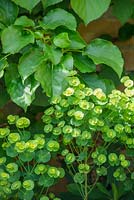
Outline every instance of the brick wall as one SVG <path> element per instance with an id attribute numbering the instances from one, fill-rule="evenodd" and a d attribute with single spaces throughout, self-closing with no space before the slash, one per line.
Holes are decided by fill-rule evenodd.
<path id="1" fill-rule="evenodd" d="M 112 16 L 110 11 L 100 18 L 90 23 L 86 26 L 82 24 L 80 25 L 79 30 L 80 33 L 84 39 L 88 42 L 93 39 L 103 34 L 108 34 L 115 38 L 119 37 L 118 36 L 118 31 L 121 26 L 122 26 L 120 22 L 113 16 Z M 134 71 L 134 37 L 132 37 L 132 38 L 124 42 L 118 40 L 114 42 L 120 49 L 123 55 L 125 62 L 125 69 L 128 71 Z M 130 23 L 134 23 L 131 19 Z"/>

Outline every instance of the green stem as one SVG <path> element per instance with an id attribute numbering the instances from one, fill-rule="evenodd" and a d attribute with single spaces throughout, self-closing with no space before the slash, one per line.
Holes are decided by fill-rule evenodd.
<path id="1" fill-rule="evenodd" d="M 84 200 L 88 200 L 88 181 L 87 177 L 88 179 L 87 174 L 85 174 L 85 188 L 84 186 L 85 191 Z"/>

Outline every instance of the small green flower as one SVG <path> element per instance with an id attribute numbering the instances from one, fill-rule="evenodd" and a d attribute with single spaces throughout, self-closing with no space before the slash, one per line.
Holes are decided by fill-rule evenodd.
<path id="1" fill-rule="evenodd" d="M 125 155 L 124 154 L 120 154 L 119 156 L 119 160 L 122 161 L 126 160 L 125 159 Z"/>
<path id="2" fill-rule="evenodd" d="M 37 140 L 28 140 L 30 141 L 26 142 L 26 148 L 29 152 L 33 152 L 37 149 L 38 145 L 38 144 Z"/>
<path id="3" fill-rule="evenodd" d="M 42 164 L 38 164 L 35 168 L 34 170 L 35 174 L 40 175 L 40 174 L 44 174 L 47 170 L 48 169 L 47 165 Z"/>
<path id="4" fill-rule="evenodd" d="M 24 152 L 26 148 L 26 143 L 23 141 L 19 142 L 18 141 L 15 145 L 15 150 L 19 153 Z"/>
<path id="5" fill-rule="evenodd" d="M 42 120 L 44 123 L 49 124 L 52 122 L 52 117 L 47 115 L 43 115 Z"/>
<path id="6" fill-rule="evenodd" d="M 34 182 L 31 180 L 25 180 L 23 183 L 23 188 L 27 190 L 28 191 L 33 189 L 34 187 Z"/>
<path id="7" fill-rule="evenodd" d="M 60 127 L 56 127 L 54 128 L 52 133 L 54 134 L 52 135 L 60 135 L 62 132 Z"/>
<path id="8" fill-rule="evenodd" d="M 43 195 L 40 199 L 41 200 L 49 200 L 49 198 L 48 197 Z"/>
<path id="9" fill-rule="evenodd" d="M 9 174 L 3 171 L 4 172 L 0 172 L 0 179 L 6 180 L 9 179 L 10 175 L 9 177 Z"/>
<path id="10" fill-rule="evenodd" d="M 60 173 L 59 178 L 63 178 L 65 175 L 65 170 L 62 168 L 58 168 L 58 169 Z"/>
<path id="11" fill-rule="evenodd" d="M 51 151 L 54 152 L 58 151 L 60 147 L 59 143 L 58 142 L 54 140 L 50 140 L 47 144 L 47 150 L 51 152 Z"/>
<path id="12" fill-rule="evenodd" d="M 129 76 L 123 76 L 121 79 L 121 83 L 123 83 L 127 81 L 128 80 L 130 80 Z"/>
<path id="13" fill-rule="evenodd" d="M 61 99 L 60 104 L 60 106 L 65 108 L 69 106 L 69 104 L 67 100 L 65 99 Z"/>
<path id="14" fill-rule="evenodd" d="M 76 173 L 73 178 L 75 183 L 83 184 L 81 183 L 83 183 L 85 179 L 84 175 L 80 173 Z"/>
<path id="15" fill-rule="evenodd" d="M 37 144 L 38 149 L 40 149 L 44 148 L 45 143 L 45 139 L 40 137 L 37 137 L 39 138 L 35 138 L 37 139 L 35 140 Z"/>
<path id="16" fill-rule="evenodd" d="M 90 125 L 95 126 L 96 126 L 98 122 L 98 118 L 94 117 L 92 118 L 90 118 L 88 122 L 89 122 Z"/>
<path id="17" fill-rule="evenodd" d="M 99 164 L 101 165 L 105 163 L 107 159 L 105 155 L 103 154 L 99 154 L 98 159 L 97 157 L 98 163 Z"/>
<path id="18" fill-rule="evenodd" d="M 124 161 L 121 161 L 121 166 L 124 168 L 126 168 L 130 166 L 130 161 L 126 160 L 122 160 Z"/>
<path id="19" fill-rule="evenodd" d="M 72 126 L 68 125 L 65 125 L 63 128 L 63 133 L 67 134 L 72 133 L 73 129 Z"/>
<path id="20" fill-rule="evenodd" d="M 6 163 L 6 157 L 0 157 L 0 165 L 2 165 Z"/>
<path id="21" fill-rule="evenodd" d="M 93 94 L 93 90 L 90 88 L 86 87 L 85 89 L 84 87 L 84 92 L 85 96 L 91 96 Z"/>
<path id="22" fill-rule="evenodd" d="M 74 111 L 74 116 L 76 120 L 82 120 L 84 117 L 84 113 L 81 111 L 76 111 L 75 113 Z"/>
<path id="23" fill-rule="evenodd" d="M 10 130 L 8 128 L 0 128 L 0 138 L 5 138 L 8 134 L 9 136 Z"/>
<path id="24" fill-rule="evenodd" d="M 18 171 L 18 165 L 15 163 L 10 163 L 6 165 L 6 170 L 10 173 L 14 173 Z"/>
<path id="25" fill-rule="evenodd" d="M 102 89 L 98 88 L 96 89 L 95 89 L 93 93 L 96 98 L 101 101 L 102 101 L 106 100 L 106 96 L 104 92 L 103 93 Z"/>
<path id="26" fill-rule="evenodd" d="M 71 86 L 75 86 L 75 87 L 79 85 L 80 84 L 80 80 L 76 77 L 69 77 L 69 85 Z"/>
<path id="27" fill-rule="evenodd" d="M 16 190 L 20 189 L 21 185 L 21 181 L 16 181 L 12 183 L 11 188 L 12 190 Z"/>
<path id="28" fill-rule="evenodd" d="M 61 98 L 60 96 L 55 96 L 51 98 L 51 103 L 54 104 L 58 104 L 60 102 Z"/>
<path id="29" fill-rule="evenodd" d="M 121 124 L 116 124 L 114 128 L 116 132 L 121 133 L 123 132 L 124 128 L 125 127 Z"/>
<path id="30" fill-rule="evenodd" d="M 94 108 L 94 112 L 97 114 L 101 114 L 102 113 L 102 109 L 101 106 L 95 106 Z"/>
<path id="31" fill-rule="evenodd" d="M 134 85 L 134 82 L 131 80 L 129 79 L 125 81 L 124 84 L 125 87 L 130 88 Z"/>
<path id="32" fill-rule="evenodd" d="M 56 119 L 60 119 L 64 114 L 62 111 L 58 110 L 56 110 L 55 113 L 55 117 Z"/>
<path id="33" fill-rule="evenodd" d="M 119 164 L 118 156 L 114 153 L 110 153 L 108 156 L 109 162 L 111 166 L 118 166 Z"/>
<path id="34" fill-rule="evenodd" d="M 21 128 L 25 128 L 29 127 L 30 124 L 30 120 L 29 119 L 25 117 L 23 117 L 19 118 L 16 122 L 16 126 L 21 129 Z"/>
<path id="35" fill-rule="evenodd" d="M 87 139 L 85 140 L 91 139 L 91 133 L 87 131 L 83 131 L 81 136 L 82 138 L 83 139 Z"/>
<path id="36" fill-rule="evenodd" d="M 54 112 L 54 107 L 50 106 L 52 107 L 49 107 L 49 108 L 45 110 L 44 114 L 50 116 L 48 115 L 52 115 Z"/>
<path id="37" fill-rule="evenodd" d="M 80 136 L 81 132 L 82 131 L 78 128 L 74 128 L 71 134 L 73 137 L 77 137 Z"/>
<path id="38" fill-rule="evenodd" d="M 116 137 L 116 132 L 114 130 L 110 129 L 106 132 L 107 137 L 110 139 L 112 139 Z"/>
<path id="39" fill-rule="evenodd" d="M 76 90 L 75 93 L 75 97 L 77 97 L 79 99 L 84 99 L 85 98 L 85 94 L 84 91 L 80 90 Z"/>
<path id="40" fill-rule="evenodd" d="M 75 111 L 75 109 L 72 109 L 68 111 L 67 114 L 67 115 L 71 117 L 72 116 L 74 115 Z"/>
<path id="41" fill-rule="evenodd" d="M 72 164 L 75 160 L 76 159 L 74 154 L 72 153 L 68 153 L 65 158 L 65 162 L 68 164 Z"/>
<path id="42" fill-rule="evenodd" d="M 56 125 L 61 128 L 64 127 L 65 123 L 65 121 L 61 121 Z"/>
<path id="43" fill-rule="evenodd" d="M 90 170 L 90 166 L 87 164 L 79 164 L 78 167 L 78 169 L 80 173 L 89 173 Z"/>
<path id="44" fill-rule="evenodd" d="M 80 108 L 84 110 L 88 110 L 90 106 L 89 102 L 85 100 L 80 100 L 79 105 Z"/>
<path id="45" fill-rule="evenodd" d="M 50 177 L 54 178 L 58 178 L 60 175 L 60 171 L 55 167 L 49 167 L 47 172 Z"/>
<path id="46" fill-rule="evenodd" d="M 51 192 L 48 194 L 48 195 L 50 199 L 54 199 L 55 198 L 55 194 Z"/>
<path id="47" fill-rule="evenodd" d="M 72 96 L 74 93 L 74 89 L 70 87 L 66 89 L 63 93 L 64 96 Z"/>
<path id="48" fill-rule="evenodd" d="M 17 115 L 8 115 L 7 118 L 9 124 L 15 124 L 17 119 L 20 117 Z"/>
<path id="49" fill-rule="evenodd" d="M 8 140 L 11 144 L 14 143 L 15 143 L 20 140 L 20 136 L 19 133 L 10 133 L 8 136 Z"/>
<path id="50" fill-rule="evenodd" d="M 69 150 L 67 149 L 63 149 L 65 150 L 62 150 L 61 154 L 62 156 L 66 156 L 69 152 Z"/>
<path id="51" fill-rule="evenodd" d="M 53 128 L 53 125 L 52 124 L 48 124 L 44 126 L 44 131 L 45 133 L 49 133 L 52 132 Z"/>
<path id="52" fill-rule="evenodd" d="M 96 171 L 98 176 L 106 176 L 107 174 L 107 168 L 103 166 L 102 166 L 96 169 Z"/>

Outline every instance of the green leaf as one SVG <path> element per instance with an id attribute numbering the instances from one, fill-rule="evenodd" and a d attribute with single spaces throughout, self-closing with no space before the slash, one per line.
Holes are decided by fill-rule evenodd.
<path id="1" fill-rule="evenodd" d="M 12 157 L 16 157 L 18 154 L 13 145 L 10 146 L 6 148 L 6 152 L 7 156 Z"/>
<path id="2" fill-rule="evenodd" d="M 78 1 L 74 0 L 71 0 L 71 5 L 73 9 L 78 15 L 85 23 L 86 24 L 87 24 L 92 21 L 100 17 L 108 8 L 110 4 L 111 0 L 76 0 Z"/>
<path id="3" fill-rule="evenodd" d="M 51 157 L 50 151 L 49 153 L 47 150 L 40 150 L 36 152 L 36 158 L 35 158 L 38 163 L 43 162 L 41 163 L 45 163 L 49 161 L 50 161 Z"/>
<path id="4" fill-rule="evenodd" d="M 25 84 L 23 84 L 21 80 L 17 71 L 17 67 L 15 66 L 10 66 L 6 72 L 5 76 L 5 80 L 8 93 L 9 93 L 12 100 L 15 103 L 21 107 L 26 111 L 28 106 L 31 104 L 35 97 L 35 92 L 39 84 L 33 77 L 31 77 L 25 81 Z"/>
<path id="5" fill-rule="evenodd" d="M 23 152 L 25 153 L 21 153 L 20 152 L 19 157 L 23 162 L 29 162 L 34 158 L 35 154 L 35 152 Z"/>
<path id="6" fill-rule="evenodd" d="M 109 66 L 116 72 L 119 77 L 121 77 L 121 76 L 123 69 L 124 62 L 120 51 L 117 46 L 113 45 L 110 41 L 108 41 L 101 39 L 96 39 L 92 41 L 91 42 L 87 47 L 84 54 L 89 56 L 94 62 L 96 64 L 105 64 Z"/>
<path id="7" fill-rule="evenodd" d="M 63 67 L 64 66 L 58 65 L 53 67 L 49 64 L 45 64 L 42 66 L 40 66 L 35 74 L 35 79 L 39 81 L 40 82 L 44 92 L 49 96 L 55 96 L 60 95 L 65 88 L 66 86 L 66 79 L 65 79 L 68 75 L 68 70 Z M 44 76 L 41 75 L 45 74 L 44 75 Z"/>
<path id="8" fill-rule="evenodd" d="M 60 64 L 61 66 L 62 64 L 62 67 L 68 70 L 72 70 L 73 68 L 74 61 L 72 55 L 68 54 L 67 54 L 63 56 L 61 61 Z"/>
<path id="9" fill-rule="evenodd" d="M 19 61 L 18 70 L 21 76 L 24 81 L 32 74 L 36 71 L 37 67 L 42 63 L 44 56 L 43 57 L 43 52 L 39 51 L 41 50 L 37 48 L 32 48 L 31 50 L 25 53 L 24 54 L 20 59 Z"/>
<path id="10" fill-rule="evenodd" d="M 46 92 L 47 97 L 48 96 L 51 96 L 52 92 L 52 84 L 51 80 L 52 74 L 52 69 L 49 63 L 43 63 L 43 64 L 39 66 L 35 74 L 35 79 L 40 83 L 42 87 L 44 92 Z M 41 75 L 45 74 L 44 75 L 44 76 Z"/>
<path id="11" fill-rule="evenodd" d="M 68 12 L 63 9 L 59 8 L 55 8 L 57 9 L 52 10 L 48 13 L 47 14 L 43 19 L 43 21 L 41 23 L 42 28 L 46 30 L 46 29 L 50 29 L 53 30 L 60 26 L 64 26 L 69 29 L 72 30 L 76 30 L 76 26 L 77 26 L 75 18 L 72 14 Z"/>
<path id="12" fill-rule="evenodd" d="M 45 55 L 46 59 L 50 60 L 54 65 L 56 65 L 60 63 L 62 55 L 63 55 L 60 49 L 57 48 L 53 46 L 45 45 L 44 47 Z"/>
<path id="13" fill-rule="evenodd" d="M 134 8 L 134 2 L 130 0 L 120 0 L 122 1 L 118 0 L 114 0 L 113 11 L 113 15 L 115 15 L 121 22 L 123 24 L 132 16 Z"/>
<path id="14" fill-rule="evenodd" d="M 64 0 L 42 0 L 43 7 L 46 8 L 48 7 L 56 4 L 63 1 Z"/>
<path id="15" fill-rule="evenodd" d="M 87 56 L 85 56 L 80 53 L 77 53 L 73 54 L 74 61 L 74 65 L 80 72 L 85 73 L 90 72 L 88 73 L 92 72 L 95 72 L 96 70 L 96 66 L 91 59 Z"/>
<path id="16" fill-rule="evenodd" d="M 27 45 L 31 43 L 34 43 L 34 38 L 32 34 L 30 33 L 32 32 L 24 31 L 19 27 L 15 26 L 12 25 L 7 28 L 5 28 L 2 32 L 1 39 L 3 48 L 3 52 L 5 53 L 9 53 L 13 54 L 19 52 L 19 50 L 26 46 Z"/>
<path id="17" fill-rule="evenodd" d="M 70 38 L 70 44 L 69 48 L 72 49 L 81 49 L 85 47 L 86 45 L 86 43 L 83 39 L 78 32 L 74 31 L 72 31 L 68 30 L 69 40 Z"/>
<path id="18" fill-rule="evenodd" d="M 98 183 L 96 185 L 99 190 L 107 196 L 111 197 L 111 196 L 110 192 L 106 189 L 107 188 L 102 185 L 104 184 Z"/>
<path id="19" fill-rule="evenodd" d="M 98 75 L 94 74 L 82 74 L 81 76 L 84 81 L 89 87 L 93 89 L 100 88 L 106 93 L 106 86 L 104 81 L 102 80 L 104 79 L 100 79 Z"/>
<path id="20" fill-rule="evenodd" d="M 66 48 L 70 46 L 70 41 L 68 35 L 68 33 L 64 32 L 62 33 L 61 33 L 54 37 L 53 41 L 55 45 L 56 46 L 62 48 Z"/>
<path id="21" fill-rule="evenodd" d="M 12 1 L 21 7 L 27 9 L 29 11 L 30 11 L 41 1 L 39 0 L 31 0 L 33 1 L 29 0 L 12 0 Z"/>
<path id="22" fill-rule="evenodd" d="M 40 176 L 39 181 L 39 185 L 43 186 L 48 188 L 49 187 L 53 185 L 54 183 L 54 178 L 49 177 L 46 173 L 45 175 Z"/>
<path id="23" fill-rule="evenodd" d="M 0 22 L 5 25 L 9 25 L 13 23 L 14 23 L 14 22 L 17 17 L 18 13 L 18 9 L 17 5 L 16 5 L 12 2 L 9 0 L 0 0 Z"/>
<path id="24" fill-rule="evenodd" d="M 49 106 L 50 102 L 49 104 L 49 99 L 43 92 L 42 94 L 42 90 L 40 86 L 36 91 L 35 96 L 35 98 L 33 102 L 32 101 L 32 105 L 38 106 L 42 106 L 45 107 Z"/>
<path id="25" fill-rule="evenodd" d="M 17 18 L 14 24 L 20 26 L 27 27 L 31 27 L 35 26 L 35 25 L 34 21 L 26 16 L 22 16 L 18 18 Z"/>
<path id="26" fill-rule="evenodd" d="M 78 184 L 74 183 L 70 184 L 67 185 L 67 190 L 72 194 L 78 196 L 80 196 L 80 189 Z"/>

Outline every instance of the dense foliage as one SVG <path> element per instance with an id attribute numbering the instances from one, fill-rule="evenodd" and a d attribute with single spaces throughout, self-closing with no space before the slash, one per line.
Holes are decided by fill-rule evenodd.
<path id="1" fill-rule="evenodd" d="M 51 199 L 58 200 L 59 198 L 48 192 L 48 188 L 58 182 L 58 180 L 68 174 L 72 177 L 72 182 L 68 187 L 77 191 L 77 198 L 84 200 L 90 199 L 112 199 L 117 200 L 122 199 L 126 192 L 133 190 L 133 184 L 134 174 L 133 167 L 134 143 L 133 132 L 134 100 L 134 82 L 127 77 L 123 77 L 121 81 L 123 82 L 125 87 L 124 91 L 114 90 L 107 96 L 100 88 L 93 90 L 81 82 L 79 78 L 75 76 L 76 72 L 74 70 L 67 80 L 68 86 L 61 96 L 58 96 L 51 99 L 51 107 L 45 110 L 42 120 L 45 124 L 42 134 L 36 133 L 32 134 L 26 130 L 29 126 L 30 122 L 28 118 L 9 115 L 7 119 L 11 127 L 0 128 L 1 155 L 0 160 L 0 194 L 1 198 L 12 198 L 29 200 L 34 198 L 44 200 Z M 60 160 L 63 164 L 64 168 L 49 165 L 51 158 Z M 93 198 L 90 194 L 94 188 L 98 188 L 102 197 L 95 196 Z M 116 186 L 119 182 L 124 189 L 118 191 Z M 107 190 L 109 184 L 114 191 Z M 101 193 L 105 193 L 104 197 Z M 134 195 L 131 191 L 132 197 Z"/>
<path id="2" fill-rule="evenodd" d="M 119 78 L 123 70 L 123 60 L 117 47 L 110 42 L 102 39 L 96 39 L 87 44 L 81 37 L 77 31 L 77 24 L 83 19 L 86 24 L 99 17 L 108 9 L 110 5 L 112 6 L 115 14 L 118 7 L 116 0 L 112 2 L 109 0 L 97 0 L 92 2 L 91 0 L 84 0 L 81 2 L 73 0 L 69 1 L 57 0 L 34 0 L 31 4 L 31 0 L 0 0 L 0 22 L 1 38 L 0 75 L 2 77 L 2 86 L 4 80 L 8 92 L 13 102 L 14 102 L 26 111 L 28 106 L 32 103 L 35 97 L 35 93 L 39 91 L 39 85 L 41 85 L 44 93 L 48 96 L 60 95 L 65 87 L 66 83 L 65 79 L 68 75 L 70 70 L 76 68 L 80 73 L 84 74 L 83 79 L 90 84 L 92 78 L 96 83 L 95 88 L 99 84 L 102 89 L 106 92 L 110 92 L 114 86 L 114 82 L 107 80 L 107 77 L 100 78 L 95 75 L 96 69 L 96 65 L 101 64 L 105 64 L 105 69 L 111 67 L 113 73 L 115 72 Z M 37 105 L 45 105 L 40 100 Z"/>

